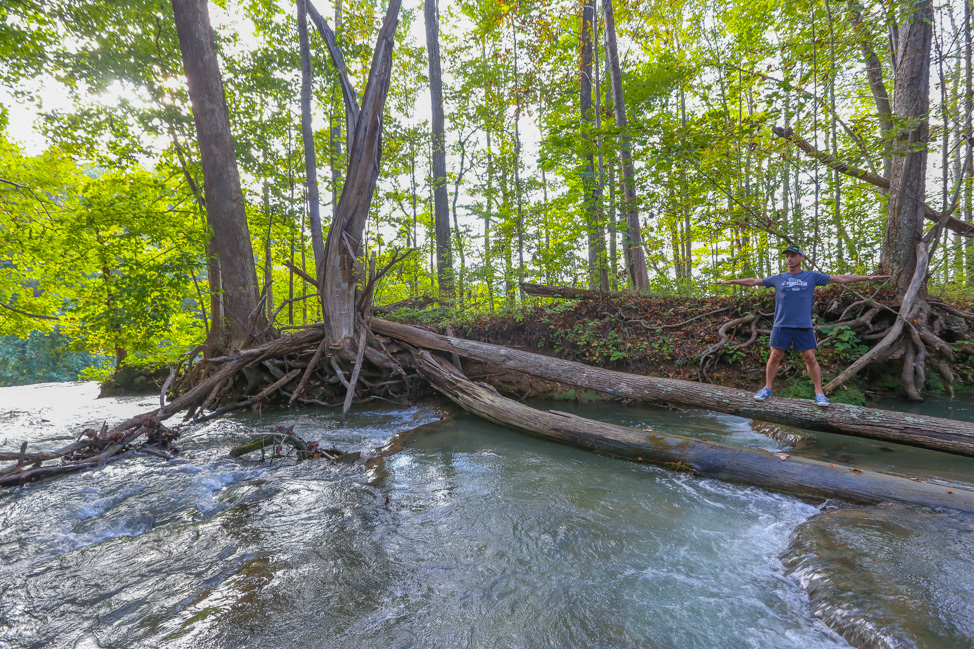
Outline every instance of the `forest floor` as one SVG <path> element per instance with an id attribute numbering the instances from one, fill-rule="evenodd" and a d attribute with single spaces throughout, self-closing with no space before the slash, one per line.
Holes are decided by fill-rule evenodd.
<path id="1" fill-rule="evenodd" d="M 691 298 L 680 296 L 617 296 L 596 300 L 556 300 L 524 305 L 501 313 L 458 316 L 457 309 L 400 310 L 385 317 L 399 322 L 424 326 L 440 333 L 506 346 L 620 371 L 661 377 L 717 383 L 721 385 L 758 390 L 763 384 L 774 295 L 753 294 L 727 297 Z M 839 285 L 817 291 L 814 324 L 827 327 L 816 332 L 820 347 L 817 355 L 826 383 L 878 341 L 863 341 L 847 326 L 844 331 L 827 328 L 856 297 Z M 591 391 L 577 391 L 569 387 L 464 361 L 464 369 L 472 379 L 486 381 L 502 392 L 516 397 L 587 401 L 610 398 Z M 880 368 L 872 367 L 832 394 L 833 401 L 863 405 L 868 398 L 899 394 L 900 377 L 895 363 L 886 363 Z M 942 335 L 954 351 L 955 390 L 974 389 L 974 328 L 960 317 L 946 321 Z M 775 386 L 776 395 L 812 399 L 813 390 L 799 352 L 789 352 L 781 366 Z M 749 325 L 729 329 L 729 343 L 708 358 L 706 369 L 701 372 L 701 355 L 721 340 L 719 329 L 727 322 L 756 312 L 767 314 L 758 320 L 756 339 Z M 929 372 L 925 394 L 945 393 L 946 387 L 937 372 Z M 879 294 L 877 300 L 891 305 L 891 297 Z M 952 302 L 959 309 L 970 310 L 971 304 Z"/>

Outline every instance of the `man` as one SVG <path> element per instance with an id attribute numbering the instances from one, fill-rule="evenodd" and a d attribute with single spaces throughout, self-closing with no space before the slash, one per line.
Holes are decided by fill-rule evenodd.
<path id="1" fill-rule="evenodd" d="M 748 278 L 720 281 L 719 284 L 735 284 L 745 286 L 758 286 L 775 287 L 775 313 L 770 342 L 771 351 L 766 368 L 766 385 L 753 396 L 756 401 L 763 401 L 772 395 L 772 385 L 785 351 L 791 348 L 801 352 L 809 375 L 814 385 L 816 405 L 827 408 L 829 401 L 822 389 L 821 370 L 814 353 L 817 346 L 812 323 L 812 309 L 814 298 L 814 288 L 829 283 L 848 283 L 889 279 L 888 275 L 859 276 L 855 275 L 829 275 L 801 269 L 805 257 L 802 249 L 796 245 L 790 245 L 781 252 L 785 255 L 788 272 L 762 279 Z"/>

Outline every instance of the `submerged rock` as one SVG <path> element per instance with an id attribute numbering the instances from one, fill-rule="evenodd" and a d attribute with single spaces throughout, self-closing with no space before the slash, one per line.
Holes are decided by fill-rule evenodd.
<path id="1" fill-rule="evenodd" d="M 751 429 L 759 433 L 767 436 L 779 443 L 782 446 L 790 450 L 796 450 L 805 448 L 809 443 L 808 435 L 795 428 L 777 424 L 755 420 L 751 420 L 750 425 Z"/>
<path id="2" fill-rule="evenodd" d="M 900 505 L 885 505 L 871 508 L 833 510 L 815 516 L 797 528 L 782 560 L 792 576 L 807 590 L 814 613 L 859 649 L 971 649 L 974 645 L 974 517 Z"/>

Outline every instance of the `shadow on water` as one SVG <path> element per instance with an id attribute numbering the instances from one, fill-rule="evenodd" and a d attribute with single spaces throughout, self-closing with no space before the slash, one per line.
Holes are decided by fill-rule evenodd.
<path id="1" fill-rule="evenodd" d="M 176 463 L 133 457 L 88 473 L 0 492 L 0 647 L 494 647 L 829 648 L 850 646 L 827 622 L 858 646 L 954 647 L 970 617 L 972 557 L 966 519 L 904 508 L 826 509 L 791 497 L 627 463 L 526 437 L 462 415 L 396 439 L 396 435 L 442 417 L 433 407 L 358 409 L 343 425 L 333 411 L 302 409 L 220 419 L 190 431 L 180 442 L 184 452 Z M 39 448 L 62 439 L 81 422 L 119 418 L 148 400 L 94 400 L 85 384 L 0 393 L 0 441 L 16 447 L 26 433 Z M 620 423 L 775 450 L 806 442 L 808 453 L 831 453 L 828 437 L 769 438 L 744 419 L 706 413 L 559 403 L 545 406 Z M 279 423 L 293 424 L 298 435 L 349 450 L 387 449 L 381 466 L 335 466 L 320 462 L 260 462 L 227 458 L 230 447 Z M 913 553 L 949 537 L 925 565 L 894 560 L 896 552 Z M 889 464 L 888 452 L 863 447 L 859 455 Z M 878 637 L 852 634 L 867 625 L 887 630 Z M 961 464 L 935 478 L 954 480 Z M 889 600 L 905 587 L 914 599 Z M 942 625 L 932 634 L 922 633 L 935 618 Z M 914 625 L 906 611 L 921 611 Z M 907 471 L 904 454 L 894 467 Z M 874 586 L 839 588 L 852 582 Z"/>

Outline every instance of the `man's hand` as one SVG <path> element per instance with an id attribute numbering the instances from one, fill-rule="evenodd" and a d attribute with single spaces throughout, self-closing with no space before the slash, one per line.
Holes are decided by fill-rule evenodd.
<path id="1" fill-rule="evenodd" d="M 890 279 L 893 277 L 890 275 L 872 275 L 867 277 L 867 280 L 870 281 L 883 280 Z"/>

